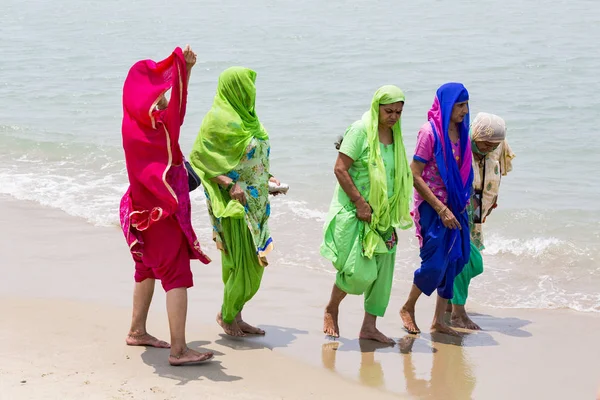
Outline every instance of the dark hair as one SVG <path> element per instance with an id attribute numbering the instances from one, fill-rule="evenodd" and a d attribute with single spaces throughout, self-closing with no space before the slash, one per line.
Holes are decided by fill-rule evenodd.
<path id="1" fill-rule="evenodd" d="M 343 136 L 338 136 L 337 140 L 334 143 L 336 150 L 339 150 L 341 146 L 343 140 Z"/>

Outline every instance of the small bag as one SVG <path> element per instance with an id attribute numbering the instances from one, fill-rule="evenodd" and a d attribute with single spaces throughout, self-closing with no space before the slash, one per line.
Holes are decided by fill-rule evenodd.
<path id="1" fill-rule="evenodd" d="M 388 251 L 392 249 L 396 246 L 398 241 L 397 236 L 396 230 L 392 227 L 389 231 L 382 235 L 380 235 L 384 241 L 387 249 Z"/>
<path id="2" fill-rule="evenodd" d="M 201 185 L 201 181 L 199 177 L 191 165 L 188 161 L 185 161 L 184 164 L 188 174 L 188 178 L 189 192 L 191 192 L 196 189 Z"/>

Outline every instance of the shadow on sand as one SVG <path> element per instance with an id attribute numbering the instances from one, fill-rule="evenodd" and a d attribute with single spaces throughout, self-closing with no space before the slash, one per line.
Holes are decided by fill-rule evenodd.
<path id="1" fill-rule="evenodd" d="M 161 377 L 178 381 L 178 385 L 184 385 L 191 381 L 195 381 L 205 379 L 217 382 L 231 382 L 243 379 L 237 376 L 229 375 L 225 372 L 226 370 L 219 361 L 214 360 L 206 363 L 194 366 L 187 366 L 173 367 L 168 364 L 169 349 L 147 348 L 141 356 L 144 363 L 154 368 L 156 373 Z M 202 341 L 188 343 L 189 348 L 201 352 L 212 351 L 217 357 L 224 354 L 204 347 L 210 344 L 210 342 Z"/>
<path id="2" fill-rule="evenodd" d="M 299 335 L 307 335 L 308 331 L 291 328 L 269 325 L 262 325 L 258 327 L 266 331 L 265 336 L 259 335 L 250 335 L 240 338 L 232 337 L 224 334 L 220 334 L 221 338 L 214 343 L 228 347 L 235 350 L 247 350 L 268 349 L 272 350 L 278 348 L 284 348 L 289 346 L 296 340 Z"/>
<path id="3" fill-rule="evenodd" d="M 486 331 L 493 332 L 497 332 L 508 336 L 525 338 L 533 335 L 529 332 L 521 328 L 531 324 L 531 321 L 512 317 L 496 317 L 491 315 L 483 314 L 473 313 L 471 314 Z"/>

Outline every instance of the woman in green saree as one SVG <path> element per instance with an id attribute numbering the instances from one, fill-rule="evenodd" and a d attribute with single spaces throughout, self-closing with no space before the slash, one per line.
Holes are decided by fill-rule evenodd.
<path id="1" fill-rule="evenodd" d="M 401 131 L 401 115 L 405 99 L 404 93 L 397 86 L 387 85 L 377 90 L 372 99 L 371 108 L 363 117 L 348 128 L 341 143 L 334 171 L 338 181 L 334 193 L 324 230 L 324 238 L 321 248 L 321 254 L 333 263 L 337 273 L 330 300 L 325 311 L 323 332 L 329 336 L 339 337 L 338 317 L 339 305 L 347 294 L 364 294 L 365 315 L 359 337 L 390 344 L 394 342 L 376 328 L 376 318 L 384 315 L 390 299 L 396 252 L 396 228 L 407 229 L 413 225 L 409 212 L 410 197 L 412 192 L 412 177 L 408 164 Z"/>
<path id="2" fill-rule="evenodd" d="M 217 247 L 222 253 L 222 277 L 225 287 L 222 307 L 217 317 L 217 321 L 228 335 L 241 336 L 248 334 L 264 334 L 265 332 L 244 322 L 242 318 L 242 308 L 258 291 L 267 261 L 266 257 L 273 247 L 268 224 L 270 212 L 269 193 L 269 181 L 280 183 L 269 174 L 270 147 L 268 134 L 260 122 L 255 111 L 256 90 L 255 86 L 256 72 L 242 67 L 231 67 L 221 73 L 218 83 L 217 92 L 211 109 L 204 118 L 190 157 L 190 162 L 202 181 L 207 199 L 207 207 L 213 226 L 213 236 Z"/>

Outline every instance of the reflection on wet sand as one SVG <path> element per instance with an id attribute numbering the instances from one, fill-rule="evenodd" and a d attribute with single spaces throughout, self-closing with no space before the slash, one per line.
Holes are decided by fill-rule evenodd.
<path id="1" fill-rule="evenodd" d="M 336 361 L 341 356 L 339 367 L 346 372 L 352 372 L 357 360 L 350 362 L 351 355 L 360 352 L 360 363 L 358 369 L 359 381 L 366 386 L 400 392 L 405 391 L 416 399 L 460 400 L 471 399 L 476 385 L 476 381 L 471 364 L 464 351 L 464 338 L 452 338 L 445 335 L 407 335 L 399 340 L 398 347 L 385 346 L 371 341 L 359 340 L 346 340 L 332 341 L 322 345 L 322 363 L 325 368 L 336 372 Z M 418 366 L 431 359 L 430 374 L 418 372 L 413 359 L 413 353 L 431 354 L 431 358 L 419 358 Z M 399 367 L 403 368 L 405 380 L 404 384 L 398 379 Z M 384 363 L 391 379 L 385 380 Z M 343 357 L 340 353 L 346 353 Z M 429 378 L 423 377 L 429 374 Z"/>
<path id="2" fill-rule="evenodd" d="M 412 358 L 412 348 L 418 337 L 412 335 L 408 335 L 399 340 L 399 345 L 403 358 L 404 374 L 406 382 L 406 389 L 409 394 L 421 399 L 433 399 L 456 400 L 471 399 L 476 383 L 476 379 L 472 371 L 471 366 L 464 353 L 464 349 L 460 340 L 456 343 L 446 343 L 452 345 L 445 345 L 441 343 L 445 338 L 433 338 L 431 343 L 432 361 L 430 379 L 419 379 L 415 371 Z"/>
<path id="3" fill-rule="evenodd" d="M 322 345 L 322 363 L 325 368 L 335 372 L 335 365 L 337 350 L 341 343 L 337 341 L 332 341 Z"/>
<path id="4" fill-rule="evenodd" d="M 365 385 L 373 387 L 384 387 L 385 382 L 383 368 L 381 362 L 375 360 L 375 351 L 379 348 L 389 348 L 389 346 L 383 345 L 375 342 L 364 340 L 359 340 L 359 344 L 361 353 L 361 360 L 359 372 L 359 380 Z"/>
<path id="5" fill-rule="evenodd" d="M 366 340 L 358 340 L 361 356 L 359 371 L 359 379 L 361 383 L 367 386 L 377 388 L 383 388 L 385 382 L 383 368 L 380 362 L 375 359 L 375 352 L 377 349 L 390 348 L 390 346 L 375 342 Z M 334 341 L 323 344 L 322 349 L 322 362 L 324 367 L 335 372 L 336 354 L 341 345 L 350 349 L 354 347 L 350 344 L 343 344 L 339 341 Z"/>

